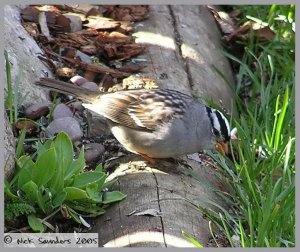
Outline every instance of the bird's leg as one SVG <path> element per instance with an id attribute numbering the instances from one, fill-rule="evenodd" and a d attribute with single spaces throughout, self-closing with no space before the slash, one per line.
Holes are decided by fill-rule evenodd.
<path id="1" fill-rule="evenodd" d="M 137 153 L 141 156 L 152 165 L 156 164 L 156 161 L 152 158 L 142 153 Z"/>

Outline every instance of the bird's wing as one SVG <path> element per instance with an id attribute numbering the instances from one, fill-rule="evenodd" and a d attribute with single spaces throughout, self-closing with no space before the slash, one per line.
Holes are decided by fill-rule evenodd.
<path id="1" fill-rule="evenodd" d="M 142 89 L 144 90 L 135 90 L 121 91 L 101 96 L 101 100 L 98 102 L 97 109 L 91 108 L 97 104 L 92 104 L 86 107 L 100 114 L 114 122 L 131 128 L 140 129 L 155 130 L 157 126 L 170 121 L 175 118 L 182 116 L 187 106 L 193 99 L 189 96 L 173 90 L 159 89 L 148 90 Z"/>

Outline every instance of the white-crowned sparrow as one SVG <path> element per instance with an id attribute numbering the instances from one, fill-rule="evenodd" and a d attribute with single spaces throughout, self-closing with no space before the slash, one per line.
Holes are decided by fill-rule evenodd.
<path id="1" fill-rule="evenodd" d="M 206 106 L 196 101 L 191 97 L 178 91 L 167 89 L 143 89 L 119 91 L 112 93 L 104 93 L 91 91 L 79 86 L 69 83 L 47 78 L 41 78 L 36 84 L 58 92 L 78 97 L 88 103 L 83 103 L 84 107 L 101 115 L 106 118 L 113 134 L 116 138 L 128 151 L 139 154 L 145 157 L 156 158 L 162 158 L 175 157 L 185 154 L 198 152 L 205 149 L 211 149 L 216 148 L 224 154 L 228 152 L 228 146 L 227 144 L 230 139 L 230 129 L 228 121 L 223 114 L 219 111 Z"/>

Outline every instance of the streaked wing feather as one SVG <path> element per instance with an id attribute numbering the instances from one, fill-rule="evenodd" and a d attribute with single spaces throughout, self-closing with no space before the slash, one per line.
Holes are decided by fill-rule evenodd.
<path id="1" fill-rule="evenodd" d="M 132 128 L 138 128 L 135 122 L 128 113 L 128 107 L 131 101 L 127 99 L 129 97 L 124 96 L 124 98 L 111 96 L 112 95 L 106 95 L 102 97 L 101 98 L 101 111 L 100 111 L 102 115 L 114 122 Z"/>
<path id="2" fill-rule="evenodd" d="M 154 90 L 136 90 L 120 91 L 115 93 L 103 95 L 101 98 L 101 114 L 107 118 L 117 123 L 131 128 L 142 129 L 155 130 L 157 126 L 163 123 L 166 123 L 175 118 L 177 118 L 183 115 L 183 111 L 187 104 L 192 101 L 191 97 L 173 90 L 156 89 Z"/>
<path id="3" fill-rule="evenodd" d="M 191 97 L 181 93 L 173 90 L 162 89 L 160 90 L 155 90 L 143 93 L 136 102 L 131 103 L 128 108 L 129 113 L 138 125 L 145 127 L 148 129 L 153 130 L 159 125 L 170 121 L 183 115 L 183 112 L 189 102 L 192 102 Z"/>

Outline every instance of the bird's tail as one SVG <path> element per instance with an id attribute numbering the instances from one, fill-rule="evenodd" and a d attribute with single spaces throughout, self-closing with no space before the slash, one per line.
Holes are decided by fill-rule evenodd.
<path id="1" fill-rule="evenodd" d="M 41 78 L 40 80 L 35 82 L 36 85 L 48 88 L 49 89 L 56 92 L 74 96 L 86 102 L 90 103 L 94 100 L 98 98 L 102 93 L 103 92 L 92 91 L 74 84 L 69 83 L 50 78 Z"/>

